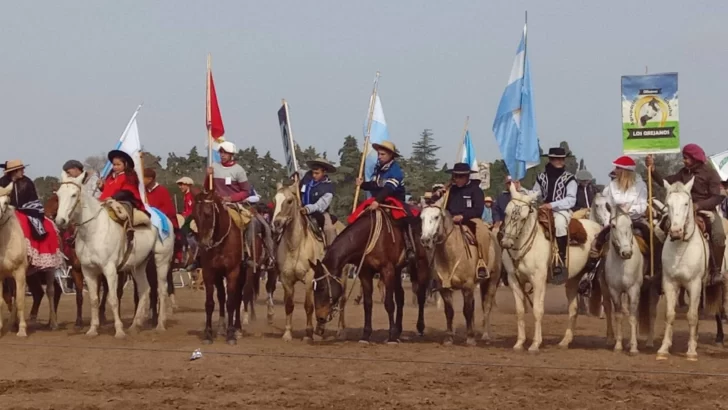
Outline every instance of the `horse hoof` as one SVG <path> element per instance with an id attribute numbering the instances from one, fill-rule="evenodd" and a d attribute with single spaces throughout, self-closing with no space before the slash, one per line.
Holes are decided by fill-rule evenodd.
<path id="1" fill-rule="evenodd" d="M 88 330 L 86 334 L 87 337 L 94 337 L 98 336 L 98 332 L 95 330 Z"/>
<path id="2" fill-rule="evenodd" d="M 521 345 L 515 345 L 513 348 L 514 351 L 517 352 L 522 352 L 524 351 L 524 347 Z"/>
<path id="3" fill-rule="evenodd" d="M 16 336 L 22 338 L 27 338 L 27 332 L 24 330 L 22 330 L 17 332 Z"/>
<path id="4" fill-rule="evenodd" d="M 242 323 L 242 324 L 247 326 L 248 324 L 249 326 L 249 321 L 248 317 L 244 317 Z"/>
<path id="5" fill-rule="evenodd" d="M 668 360 L 669 355 L 664 353 L 658 353 L 656 357 L 656 360 L 659 361 L 664 361 Z"/>
<path id="6" fill-rule="evenodd" d="M 243 332 L 239 330 L 236 330 L 235 334 L 235 338 L 238 339 L 242 339 L 243 337 Z"/>
<path id="7" fill-rule="evenodd" d="M 237 340 L 233 338 L 234 339 L 228 339 L 227 342 L 228 345 L 232 346 L 237 344 Z"/>
<path id="8" fill-rule="evenodd" d="M 721 341 L 716 341 L 715 344 L 716 347 L 724 347 L 724 343 Z"/>
<path id="9" fill-rule="evenodd" d="M 469 346 L 476 346 L 477 344 L 475 338 L 468 338 L 466 341 L 466 345 Z"/>
<path id="10" fill-rule="evenodd" d="M 443 346 L 447 346 L 448 347 L 453 345 L 453 341 L 452 339 L 448 339 L 448 340 L 443 341 Z"/>
<path id="11" fill-rule="evenodd" d="M 686 359 L 689 361 L 694 361 L 692 362 L 698 361 L 698 357 L 697 353 L 693 354 L 688 354 L 686 355 Z"/>
<path id="12" fill-rule="evenodd" d="M 361 339 L 363 340 L 359 340 L 358 343 L 364 345 L 368 345 L 371 343 L 367 340 Z"/>
<path id="13" fill-rule="evenodd" d="M 286 342 L 290 342 L 292 341 L 292 337 L 290 332 L 287 332 L 282 336 L 282 340 Z"/>
<path id="14" fill-rule="evenodd" d="M 539 348 L 529 348 L 528 351 L 529 354 L 532 355 L 538 355 L 540 352 Z"/>
<path id="15" fill-rule="evenodd" d="M 639 355 L 639 351 L 635 350 L 634 351 L 630 351 L 629 354 L 630 356 L 634 357 Z"/>
<path id="16" fill-rule="evenodd" d="M 302 340 L 305 343 L 312 343 L 313 341 L 313 339 L 312 338 L 308 336 L 304 336 Z"/>
<path id="17" fill-rule="evenodd" d="M 342 341 L 346 340 L 347 336 L 346 337 L 346 332 L 343 330 L 339 330 L 336 335 L 336 339 Z"/>
<path id="18" fill-rule="evenodd" d="M 49 329 L 52 331 L 57 331 L 59 328 L 58 324 L 51 324 L 53 325 L 49 325 Z"/>
<path id="19" fill-rule="evenodd" d="M 159 324 L 156 328 L 156 331 L 161 333 L 166 332 L 166 328 L 164 326 L 160 325 Z"/>
<path id="20" fill-rule="evenodd" d="M 209 345 L 213 343 L 212 340 L 208 339 L 205 339 L 201 342 L 205 345 Z"/>
<path id="21" fill-rule="evenodd" d="M 395 339 L 397 340 L 391 340 L 387 342 L 387 345 L 394 346 L 398 346 L 400 343 L 399 339 Z"/>
<path id="22" fill-rule="evenodd" d="M 122 331 L 118 331 L 117 333 L 116 331 L 115 338 L 118 339 L 124 339 L 126 338 L 126 334 Z"/>

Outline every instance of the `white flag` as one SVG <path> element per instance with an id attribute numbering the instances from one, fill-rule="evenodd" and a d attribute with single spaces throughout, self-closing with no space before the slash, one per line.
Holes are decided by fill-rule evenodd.
<path id="1" fill-rule="evenodd" d="M 722 182 L 728 180 L 728 150 L 723 152 L 710 156 L 710 159 L 719 174 Z"/>

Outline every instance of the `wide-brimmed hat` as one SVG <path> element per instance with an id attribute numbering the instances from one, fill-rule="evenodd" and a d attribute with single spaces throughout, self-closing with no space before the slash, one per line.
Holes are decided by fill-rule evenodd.
<path id="1" fill-rule="evenodd" d="M 130 155 L 123 151 L 119 150 L 113 150 L 108 153 L 108 160 L 112 162 L 114 158 L 120 158 L 127 164 L 128 168 L 129 168 L 133 169 L 135 165 L 134 161 Z"/>
<path id="2" fill-rule="evenodd" d="M 542 155 L 542 157 L 555 158 L 565 158 L 570 157 L 572 156 L 570 152 L 567 152 L 564 148 L 560 147 L 553 147 L 555 148 L 550 148 L 547 154 Z"/>
<path id="3" fill-rule="evenodd" d="M 484 199 L 484 202 L 493 202 L 493 201 L 492 197 L 488 196 L 487 195 Z"/>
<path id="4" fill-rule="evenodd" d="M 4 172 L 5 174 L 18 170 L 26 168 L 28 166 L 23 164 L 22 160 L 18 160 L 16 159 L 14 160 L 10 160 L 5 162 L 5 164 L 0 164 L 0 168 L 4 168 Z"/>
<path id="5" fill-rule="evenodd" d="M 477 171 L 475 171 L 471 170 L 470 165 L 466 163 L 455 163 L 452 169 L 445 171 L 448 173 L 455 175 L 468 175 L 473 173 L 477 173 Z"/>
<path id="6" fill-rule="evenodd" d="M 432 198 L 433 194 L 432 192 L 425 192 L 424 194 L 424 198 L 425 200 L 430 199 Z"/>
<path id="7" fill-rule="evenodd" d="M 373 143 L 372 146 L 375 150 L 379 150 L 382 149 L 391 152 L 394 156 L 395 157 L 399 157 L 400 155 L 394 143 L 390 141 L 384 141 L 380 143 Z"/>
<path id="8" fill-rule="evenodd" d="M 327 160 L 319 157 L 313 160 L 307 161 L 306 164 L 309 169 L 317 168 L 323 168 L 326 172 L 331 173 L 336 173 L 336 167 L 331 163 Z"/>
<path id="9" fill-rule="evenodd" d="M 185 177 L 187 176 L 181 178 L 176 181 L 176 184 L 193 185 L 195 185 L 194 184 L 193 180 L 189 177 Z"/>

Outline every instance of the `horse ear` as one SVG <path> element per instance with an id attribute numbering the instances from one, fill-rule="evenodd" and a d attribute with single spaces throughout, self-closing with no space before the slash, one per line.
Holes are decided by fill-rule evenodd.
<path id="1" fill-rule="evenodd" d="M 607 210 L 611 215 L 612 209 L 612 207 L 610 203 L 608 201 L 605 205 L 605 206 Z"/>
<path id="2" fill-rule="evenodd" d="M 663 185 L 666 190 L 669 190 L 671 186 L 666 180 L 663 180 Z"/>
<path id="3" fill-rule="evenodd" d="M 695 177 L 693 177 L 684 185 L 686 190 L 686 191 L 690 192 L 692 189 L 694 183 Z"/>
<path id="4" fill-rule="evenodd" d="M 281 181 L 280 181 L 276 183 L 276 190 L 279 190 L 283 188 L 283 185 Z"/>

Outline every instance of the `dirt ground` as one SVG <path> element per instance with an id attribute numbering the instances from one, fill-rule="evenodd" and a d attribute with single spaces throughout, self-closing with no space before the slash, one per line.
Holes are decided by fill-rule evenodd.
<path id="1" fill-rule="evenodd" d="M 285 343 L 281 339 L 285 319 L 281 303 L 282 289 L 277 289 L 274 326 L 266 323 L 263 295 L 257 305 L 258 321 L 246 327 L 246 333 L 236 346 L 228 346 L 221 337 L 208 347 L 199 342 L 204 322 L 204 292 L 177 289 L 178 309 L 170 319 L 167 331 L 161 334 L 150 328 L 116 341 L 111 324 L 101 328 L 101 335 L 91 340 L 73 329 L 75 306 L 73 295 L 63 297 L 60 309 L 61 330 L 53 332 L 39 327 L 31 328 L 28 339 L 20 340 L 12 333 L 5 333 L 0 340 L 0 392 L 4 408 L 115 408 L 201 409 L 205 408 L 298 409 L 328 408 L 335 409 L 466 409 L 511 408 L 566 409 L 602 408 L 649 409 L 667 406 L 678 409 L 728 408 L 727 391 L 723 389 L 728 377 L 728 351 L 712 345 L 715 323 L 702 320 L 698 362 L 687 362 L 684 356 L 688 327 L 683 314 L 678 316 L 672 357 L 666 362 L 656 362 L 654 349 L 646 349 L 640 341 L 641 355 L 633 357 L 606 349 L 604 320 L 592 317 L 580 317 L 574 342 L 568 351 L 556 346 L 566 326 L 565 296 L 561 288 L 549 289 L 544 327 L 544 345 L 539 356 L 512 352 L 516 332 L 511 289 L 500 288 L 492 324 L 497 339 L 489 345 L 479 341 L 478 347 L 465 347 L 462 313 L 456 316 L 459 337 L 454 346 L 442 347 L 444 316 L 432 303 L 426 310 L 427 332 L 422 340 L 415 335 L 416 310 L 407 299 L 404 340 L 400 345 L 385 345 L 387 316 L 383 306 L 375 301 L 373 344 L 357 344 L 363 322 L 362 306 L 350 305 L 346 315 L 348 327 L 347 341 L 317 341 L 312 345 L 302 343 L 304 320 L 302 289 L 299 284 L 294 321 L 296 341 Z M 127 291 L 122 308 L 126 325 L 131 321 L 131 300 Z M 190 362 L 190 355 L 200 347 L 204 357 Z M 48 319 L 45 301 L 39 314 L 42 324 Z M 529 312 L 527 332 L 530 344 L 533 323 Z M 662 319 L 658 319 L 658 344 L 662 336 Z M 479 327 L 482 316 L 478 301 L 476 321 Z M 86 323 L 89 317 L 88 306 L 84 306 Z M 456 312 L 463 308 L 457 299 Z"/>

